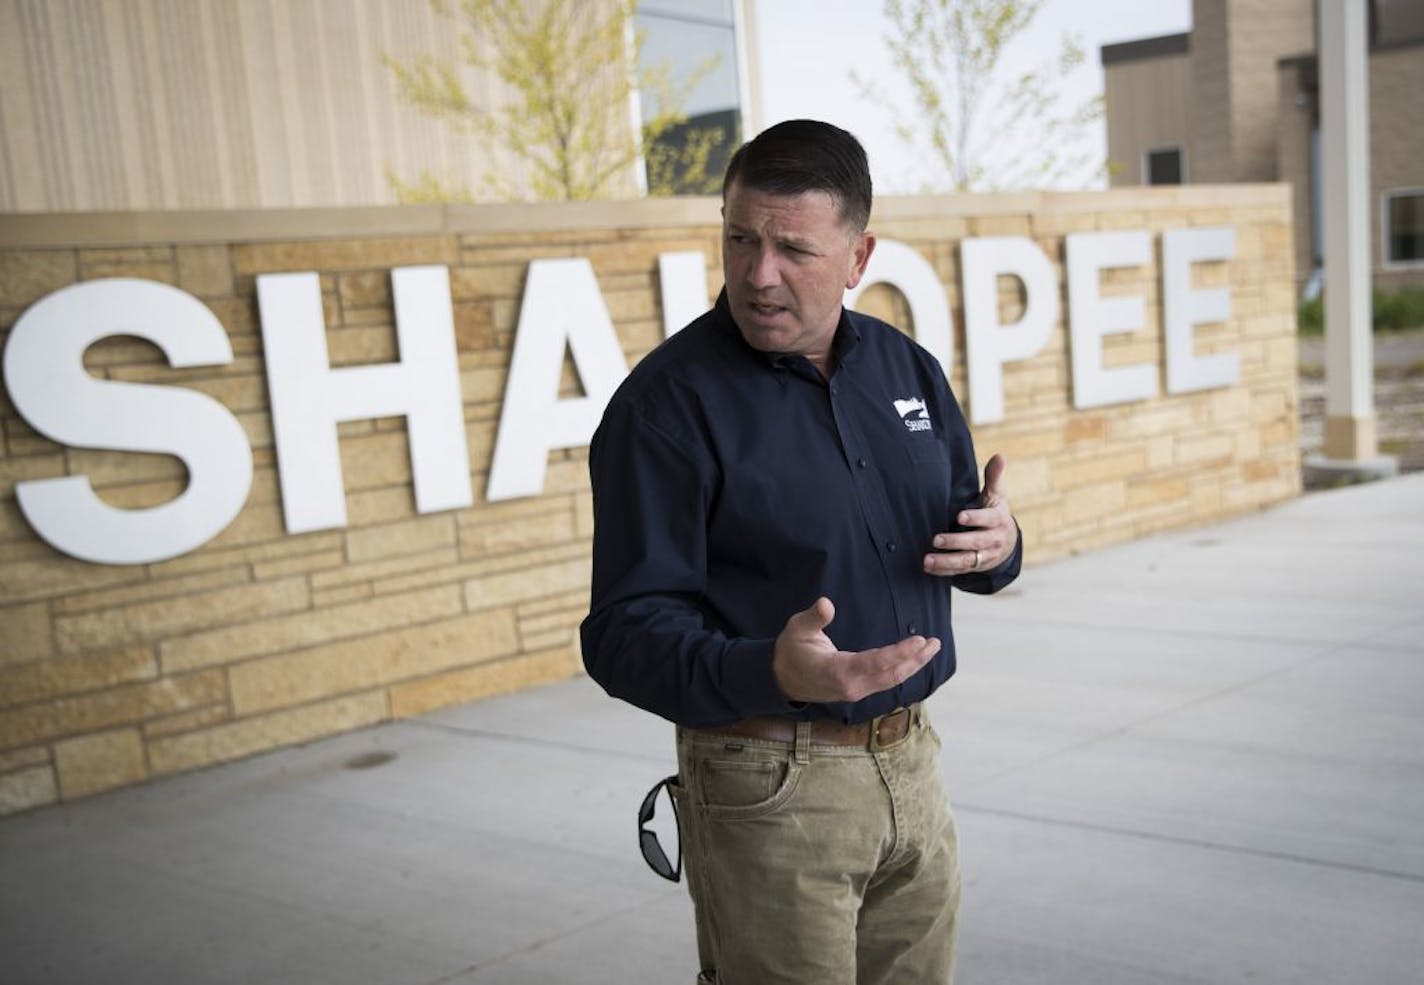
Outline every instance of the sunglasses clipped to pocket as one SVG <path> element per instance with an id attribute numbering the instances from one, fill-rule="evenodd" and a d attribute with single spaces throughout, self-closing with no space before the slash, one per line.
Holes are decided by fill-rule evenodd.
<path id="1" fill-rule="evenodd" d="M 677 802 L 673 790 L 680 787 L 677 774 L 662 779 L 651 788 L 645 796 L 638 811 L 638 824 L 639 846 L 643 859 L 656 874 L 670 881 L 680 882 L 682 859 L 680 828 L 677 849 L 677 860 L 675 865 L 669 862 L 668 856 L 661 844 L 657 833 L 648 827 L 654 816 L 658 795 L 664 788 L 668 788 L 668 797 L 674 820 L 678 821 Z"/>

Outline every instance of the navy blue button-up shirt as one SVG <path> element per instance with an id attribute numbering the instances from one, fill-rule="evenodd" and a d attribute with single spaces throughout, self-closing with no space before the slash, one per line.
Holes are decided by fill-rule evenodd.
<path id="1" fill-rule="evenodd" d="M 939 364 L 927 351 L 884 322 L 844 310 L 832 345 L 833 374 L 826 381 L 805 357 L 758 352 L 743 340 L 722 296 L 715 307 L 642 359 L 611 400 L 589 449 L 595 520 L 591 609 L 581 628 L 585 666 L 610 694 L 683 725 L 704 728 L 764 714 L 861 722 L 930 696 L 956 669 L 949 587 L 991 594 L 1018 575 L 1022 543 L 999 569 L 945 578 L 925 574 L 921 562 L 936 533 L 958 530 L 957 512 L 976 506 L 981 489 L 970 435 Z M 927 665 L 901 684 L 855 703 L 795 705 L 779 691 L 770 667 L 775 640 L 789 618 L 825 594 L 837 611 L 825 632 L 839 649 L 859 652 L 918 634 L 940 638 L 943 647 Z"/>

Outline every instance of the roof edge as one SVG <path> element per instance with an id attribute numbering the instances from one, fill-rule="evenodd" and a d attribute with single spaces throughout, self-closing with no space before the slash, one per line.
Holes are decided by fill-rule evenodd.
<path id="1" fill-rule="evenodd" d="M 1153 37 L 1101 46 L 1100 51 L 1101 63 L 1105 66 L 1133 61 L 1190 54 L 1191 31 L 1177 34 Z"/>

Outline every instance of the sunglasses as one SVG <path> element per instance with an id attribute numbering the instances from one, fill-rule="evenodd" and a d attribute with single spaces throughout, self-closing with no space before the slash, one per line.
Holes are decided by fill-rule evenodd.
<path id="1" fill-rule="evenodd" d="M 680 881 L 682 857 L 680 839 L 679 840 L 676 865 L 670 863 L 655 831 L 650 830 L 647 826 L 654 816 L 658 795 L 664 787 L 669 788 L 669 802 L 672 806 L 674 821 L 678 819 L 676 801 L 672 794 L 671 788 L 678 786 L 678 776 L 672 775 L 660 781 L 651 788 L 644 798 L 638 812 L 639 836 L 639 847 L 644 860 L 657 875 L 674 882 Z"/>

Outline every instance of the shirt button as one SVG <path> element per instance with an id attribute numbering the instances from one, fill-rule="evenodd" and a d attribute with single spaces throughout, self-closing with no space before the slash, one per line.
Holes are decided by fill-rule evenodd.
<path id="1" fill-rule="evenodd" d="M 857 465 L 860 469 L 864 469 L 868 467 L 867 461 L 863 458 L 859 458 L 857 461 Z"/>
<path id="2" fill-rule="evenodd" d="M 886 542 L 886 547 L 887 551 L 894 553 L 897 549 L 897 544 L 892 540 Z"/>
<path id="3" fill-rule="evenodd" d="M 917 626 L 913 623 L 907 624 L 907 631 L 909 635 L 917 635 L 918 631 Z"/>
<path id="4" fill-rule="evenodd" d="M 830 387 L 830 392 L 832 396 L 838 395 L 838 388 L 835 384 Z"/>

